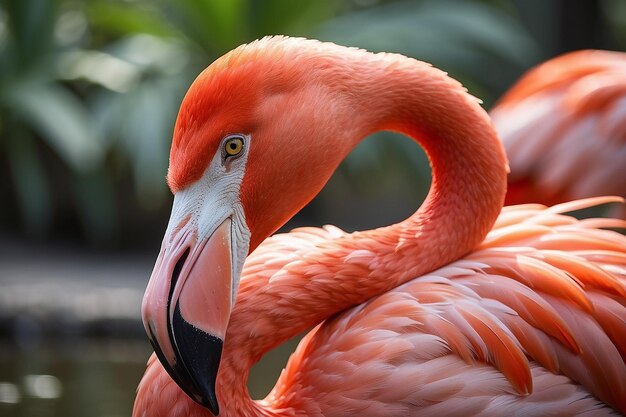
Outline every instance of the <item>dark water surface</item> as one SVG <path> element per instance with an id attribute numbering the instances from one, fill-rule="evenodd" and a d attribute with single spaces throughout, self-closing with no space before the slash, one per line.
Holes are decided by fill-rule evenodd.
<path id="1" fill-rule="evenodd" d="M 140 320 L 141 299 L 154 262 L 153 257 L 96 255 L 79 251 L 47 246 L 36 248 L 11 241 L 3 241 L 0 234 L 0 417 L 127 417 L 131 415 L 136 389 L 151 351 Z M 270 390 L 296 344 L 294 340 L 269 353 L 252 369 L 249 380 L 249 390 L 252 398 L 263 398 Z"/>
<path id="2" fill-rule="evenodd" d="M 43 344 L 38 347 L 29 349 L 19 349 L 14 344 L 0 343 L 0 417 L 127 417 L 131 415 L 137 385 L 145 369 L 145 364 L 152 350 L 146 340 L 90 340 L 78 339 L 57 344 Z M 296 347 L 296 339 L 267 354 L 252 370 L 249 383 L 250 392 L 253 398 L 263 398 L 274 384 L 291 351 Z"/>
<path id="3" fill-rule="evenodd" d="M 0 417 L 126 417 L 131 415 L 136 386 L 143 373 L 150 348 L 148 343 L 138 341 L 90 340 L 25 350 L 19 350 L 14 345 L 0 344 Z"/>

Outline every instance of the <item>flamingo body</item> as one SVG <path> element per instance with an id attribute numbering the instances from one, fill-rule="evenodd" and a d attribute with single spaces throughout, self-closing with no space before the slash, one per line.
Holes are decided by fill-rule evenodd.
<path id="1" fill-rule="evenodd" d="M 511 167 L 506 204 L 538 202 L 550 205 L 581 198 L 605 195 L 626 196 L 626 53 L 595 50 L 583 50 L 560 56 L 533 68 L 510 89 L 490 113 L 507 150 Z M 618 213 L 625 219 L 626 213 L 622 208 Z"/>
<path id="2" fill-rule="evenodd" d="M 548 208 L 534 204 L 502 209 L 507 169 L 504 153 L 486 114 L 460 85 L 426 64 L 394 54 L 375 54 L 310 40 L 269 37 L 238 49 L 212 65 L 194 84 L 183 103 L 172 150 L 169 183 L 176 196 L 171 221 L 144 300 L 144 323 L 161 361 L 152 356 L 138 390 L 133 417 L 196 417 L 213 415 L 204 405 L 224 416 L 469 416 L 610 416 L 626 410 L 626 237 L 603 228 L 626 226 L 623 221 L 612 219 L 577 220 L 562 213 L 604 203 L 619 202 L 619 198 L 594 198 Z M 397 225 L 350 234 L 333 227 L 299 229 L 265 238 L 318 191 L 342 158 L 368 133 L 384 128 L 400 131 L 422 143 L 431 159 L 434 180 L 428 198 L 414 215 Z M 214 396 L 204 386 L 194 354 L 189 352 L 185 321 L 194 324 L 196 333 L 221 336 L 223 323 L 203 321 L 202 315 L 212 315 L 215 301 L 221 314 L 230 308 L 203 282 L 190 258 L 212 269 L 207 277 L 222 285 L 212 265 L 230 268 L 219 256 L 206 263 L 202 232 L 203 209 L 197 199 L 200 190 L 210 197 L 221 184 L 215 173 L 225 176 L 245 165 L 244 177 L 231 182 L 241 189 L 234 214 L 208 235 L 221 237 L 226 225 L 238 224 L 242 215 L 250 228 L 250 252 L 243 266 L 236 299 L 225 331 Z M 249 397 L 246 386 L 249 369 L 266 352 L 303 331 L 313 328 L 296 349 L 270 395 L 256 402 Z M 219 151 L 240 128 L 245 132 L 236 138 L 247 146 L 240 159 L 232 162 Z M 209 238 L 206 247 L 221 255 L 232 241 Z M 241 76 L 258 64 L 269 77 Z M 185 293 L 193 288 L 210 301 L 203 305 Z M 239 97 L 244 82 L 252 96 Z"/>
<path id="3" fill-rule="evenodd" d="M 496 226 L 477 250 L 462 259 L 415 279 L 325 322 L 309 334 L 298 348 L 268 399 L 280 409 L 294 404 L 307 415 L 497 416 L 509 413 L 534 416 L 557 415 L 614 415 L 612 411 L 582 387 L 593 387 L 593 394 L 622 409 L 626 406 L 625 395 L 624 282 L 602 272 L 609 265 L 597 261 L 609 252 L 594 250 L 583 229 L 572 217 L 560 215 L 560 207 L 518 206 L 505 209 Z M 625 240 L 610 233 L 597 230 L 591 233 L 608 238 L 601 246 L 619 248 Z M 569 251 L 563 251 L 563 241 L 579 238 L 580 242 L 571 242 Z M 355 254 L 355 263 L 367 261 L 367 254 Z M 621 269 L 626 258 L 620 255 L 621 261 L 612 266 Z M 568 208 L 585 207 L 581 202 Z M 614 387 L 609 381 L 619 381 Z"/>

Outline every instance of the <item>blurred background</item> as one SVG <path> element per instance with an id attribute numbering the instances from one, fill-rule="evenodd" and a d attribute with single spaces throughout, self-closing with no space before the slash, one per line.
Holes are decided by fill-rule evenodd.
<path id="1" fill-rule="evenodd" d="M 336 0 L 297 1 L 281 0 L 4 0 L 0 1 L 0 317 L 0 416 L 68 416 L 118 417 L 130 415 L 136 387 L 150 351 L 139 316 L 141 298 L 167 222 L 172 197 L 165 184 L 171 134 L 180 101 L 194 77 L 216 58 L 239 44 L 270 34 L 305 36 L 373 50 L 398 52 L 433 63 L 458 79 L 489 109 L 501 94 L 529 67 L 563 52 L 583 48 L 626 50 L 626 3 L 622 0 L 422 0 L 418 1 Z M 331 223 L 348 230 L 377 227 L 404 219 L 416 209 L 428 190 L 430 176 L 426 157 L 412 141 L 386 132 L 365 140 L 342 165 L 321 194 L 284 228 Z M 262 397 L 272 385 L 288 353 L 278 350 L 256 368 L 250 385 L 252 396 Z"/>

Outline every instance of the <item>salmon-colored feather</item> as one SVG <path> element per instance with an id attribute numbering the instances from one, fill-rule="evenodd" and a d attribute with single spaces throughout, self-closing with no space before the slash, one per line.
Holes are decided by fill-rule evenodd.
<path id="1" fill-rule="evenodd" d="M 623 294 L 626 277 L 626 251 L 593 250 L 594 239 L 585 240 L 585 227 L 572 232 L 587 244 L 587 249 L 569 252 L 533 248 L 547 235 L 558 235 L 561 229 L 580 223 L 574 218 L 542 209 L 520 210 L 531 223 L 552 223 L 555 216 L 565 219 L 559 226 L 545 226 L 544 233 L 529 241 L 526 234 L 519 235 L 521 242 L 511 238 L 506 247 L 490 247 L 481 249 L 458 261 L 412 281 L 324 323 L 305 338 L 291 358 L 276 387 L 263 403 L 278 408 L 301 404 L 321 398 L 320 388 L 355 385 L 342 392 L 347 402 L 351 397 L 362 406 L 342 409 L 346 412 L 392 415 L 394 400 L 399 406 L 399 415 L 408 415 L 408 404 L 416 404 L 424 414 L 442 412 L 434 405 L 452 401 L 456 395 L 476 395 L 461 381 L 484 374 L 473 382 L 485 391 L 480 401 L 472 400 L 455 414 L 453 406 L 443 415 L 464 415 L 471 409 L 478 415 L 499 415 L 497 410 L 536 410 L 535 415 L 550 415 L 542 406 L 553 406 L 555 415 L 612 415 L 574 383 L 581 383 L 599 398 L 623 410 L 626 396 L 625 376 L 626 304 Z M 244 279 L 280 276 L 287 267 L 304 266 L 302 257 L 306 251 L 346 235 L 335 228 L 307 228 L 269 238 L 247 261 Z M 539 268 L 519 281 L 519 248 L 528 261 L 532 255 Z M 366 386 L 379 387 L 380 405 L 369 404 L 358 388 Z M 533 283 L 535 273 L 556 279 L 549 292 L 539 291 Z M 578 286 L 578 281 L 585 284 L 584 301 L 579 305 L 568 300 L 571 285 Z M 610 232 L 601 232 L 603 236 L 626 244 L 626 238 Z M 489 363 L 504 373 L 499 376 L 476 362 Z M 161 372 L 162 384 L 174 391 L 177 387 Z M 161 365 L 152 359 L 148 371 L 154 373 Z M 611 270 L 612 266 L 623 267 L 620 275 Z M 555 273 L 551 266 L 568 274 L 564 277 Z M 453 366 L 438 359 L 454 358 Z M 550 393 L 560 386 L 562 397 Z M 371 367 L 367 364 L 374 359 L 381 364 Z M 537 363 L 527 362 L 525 354 Z M 606 347 L 598 352 L 599 343 Z M 402 385 L 389 385 L 396 380 Z M 503 217 L 514 211 L 511 207 Z M 422 380 L 431 378 L 432 384 Z"/>
<path id="2" fill-rule="evenodd" d="M 625 275 L 619 278 L 606 271 L 606 265 L 588 263 L 578 271 L 585 253 L 567 253 L 535 250 L 535 262 L 542 267 L 535 274 L 546 273 L 546 279 L 555 278 L 553 262 L 562 265 L 566 260 L 575 259 L 566 275 L 558 278 L 546 292 L 533 287 L 533 277 L 522 283 L 517 280 L 518 257 L 515 251 L 485 249 L 470 255 L 475 269 L 445 267 L 408 283 L 352 312 L 345 312 L 346 324 L 339 328 L 335 324 L 337 320 L 327 321 L 322 327 L 328 334 L 323 341 L 318 341 L 320 329 L 308 342 L 328 350 L 335 348 L 334 337 L 351 340 L 351 329 L 358 328 L 365 331 L 354 317 L 382 317 L 385 310 L 395 313 L 393 294 L 401 291 L 405 312 L 398 316 L 405 320 L 415 320 L 413 327 L 406 321 L 399 321 L 399 327 L 389 327 L 393 320 L 382 320 L 376 325 L 397 330 L 389 335 L 387 343 L 393 344 L 398 335 L 411 333 L 407 328 L 419 333 L 438 335 L 448 348 L 469 363 L 478 360 L 491 363 L 505 373 L 516 392 L 525 392 L 521 381 L 530 381 L 530 367 L 523 356 L 508 356 L 509 363 L 497 360 L 497 355 L 511 355 L 520 345 L 527 355 L 553 372 L 561 372 L 579 382 L 587 382 L 597 396 L 620 407 L 624 407 L 626 367 L 622 358 L 626 311 L 626 305 L 614 301 L 614 297 L 624 297 L 620 294 L 608 295 L 612 292 L 622 292 Z M 583 300 L 570 301 L 568 279 L 577 287 L 577 281 L 585 282 L 590 270 L 598 274 L 582 294 Z M 499 252 L 501 258 L 508 259 L 511 268 L 504 271 L 497 268 L 504 262 L 491 259 L 493 251 Z M 446 271 L 455 271 L 448 282 L 434 283 L 432 277 Z M 594 346 L 599 336 L 603 339 L 601 343 L 613 346 L 597 354 Z M 310 349 L 305 352 L 309 361 L 313 354 L 321 362 L 324 351 L 317 352 Z M 533 217 L 542 217 L 549 223 L 553 215 L 538 210 Z M 604 260 L 610 263 L 614 252 L 607 252 L 605 259 L 596 251 L 596 261 Z M 481 308 L 474 314 L 463 305 L 472 300 L 472 306 Z M 522 397 L 532 405 L 537 386 L 529 397 Z M 558 233 L 558 229 L 546 228 L 546 234 Z M 521 366 L 516 370 L 505 371 L 505 366 Z M 291 359 L 302 363 L 297 351 Z M 532 250 L 532 243 L 525 240 L 524 247 Z M 289 366 L 278 384 L 289 375 Z M 294 381 L 284 381 L 284 387 L 292 386 Z M 611 380 L 617 382 L 612 387 L 605 383 Z M 616 260 L 623 262 L 623 250 Z M 295 375 L 305 378 L 299 368 Z M 577 223 L 573 217 L 565 225 Z M 492 314 L 499 319 L 494 321 L 488 319 Z M 598 310 L 593 307 L 601 303 L 603 307 Z M 407 299 L 406 291 L 414 297 Z M 486 267 L 476 269 L 481 263 Z M 359 338 L 352 342 L 359 345 Z M 541 242 L 541 235 L 535 241 Z"/>
<path id="3" fill-rule="evenodd" d="M 594 50 L 585 50 L 566 54 L 534 67 L 510 89 L 490 113 L 509 155 L 511 168 L 506 204 L 539 202 L 550 205 L 569 200 L 602 195 L 619 195 L 626 198 L 626 74 L 626 53 Z M 619 208 L 618 212 L 626 219 L 626 210 Z"/>
<path id="4" fill-rule="evenodd" d="M 531 288 L 503 275 L 495 275 L 491 274 L 482 276 L 478 274 L 461 279 L 481 297 L 498 301 L 512 309 L 522 319 L 533 327 L 556 339 L 561 343 L 575 352 L 581 351 L 575 339 L 567 325 L 550 304 L 536 294 Z"/>
<path id="5" fill-rule="evenodd" d="M 427 65 L 393 54 L 378 55 L 305 40 L 269 38 L 239 50 L 213 67 L 220 81 L 231 64 L 252 67 L 267 48 L 275 66 L 287 65 L 289 77 L 297 74 L 304 61 L 309 65 L 303 84 L 327 79 L 339 96 L 362 97 L 351 105 L 362 108 L 335 108 L 354 116 L 345 120 L 369 124 L 366 131 L 393 127 L 421 141 L 433 162 L 434 178 L 431 193 L 422 207 L 410 219 L 389 227 L 349 234 L 331 226 L 299 229 L 267 238 L 246 258 L 238 295 L 226 335 L 216 390 L 225 416 L 503 416 L 608 416 L 626 412 L 626 236 L 603 228 L 621 224 L 605 219 L 580 221 L 565 212 L 620 200 L 600 197 L 547 207 L 535 203 L 501 209 L 507 165 L 496 137 L 483 112 L 459 85 Z M 210 412 L 187 397 L 153 357 L 139 387 L 133 415 L 139 417 L 166 415 L 170 417 L 210 416 Z M 246 382 L 250 366 L 273 347 L 312 327 L 288 361 L 273 390 L 264 400 L 253 401 L 247 393 Z M 343 115 L 327 120 L 317 112 L 316 127 L 342 122 Z M 189 180 L 180 167 L 170 172 L 175 184 Z M 186 125 L 205 111 L 185 109 Z M 315 162 L 309 169 L 335 169 L 335 161 L 323 166 Z M 266 174 L 256 165 L 251 169 L 257 179 Z M 205 90 L 194 90 L 194 98 L 214 89 L 212 84 Z M 258 183 L 260 192 L 271 184 Z M 181 137 L 177 146 L 185 146 Z"/>

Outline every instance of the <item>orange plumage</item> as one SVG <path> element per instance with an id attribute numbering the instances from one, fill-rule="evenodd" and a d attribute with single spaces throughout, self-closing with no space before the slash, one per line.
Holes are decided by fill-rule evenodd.
<path id="1" fill-rule="evenodd" d="M 506 204 L 537 202 L 550 205 L 579 198 L 607 195 L 626 196 L 626 53 L 595 50 L 584 50 L 566 54 L 548 61 L 530 70 L 507 92 L 490 114 L 507 150 L 511 166 Z M 626 212 L 621 206 L 617 214 L 626 219 Z"/>
<path id="2" fill-rule="evenodd" d="M 534 204 L 502 208 L 507 168 L 503 150 L 485 112 L 458 83 L 426 64 L 396 54 L 377 54 L 309 40 L 275 37 L 244 45 L 216 62 L 194 83 L 182 105 L 172 150 L 169 182 L 176 194 L 192 188 L 217 150 L 220 136 L 240 130 L 251 139 L 240 196 L 252 238 L 226 335 L 216 384 L 221 416 L 343 416 L 347 415 L 386 416 L 615 415 L 626 410 L 626 237 L 603 228 L 626 226 L 615 219 L 577 220 L 562 213 L 620 199 L 607 197 L 574 202 L 550 208 Z M 432 161 L 433 184 L 424 205 L 406 221 L 383 228 L 350 234 L 333 227 L 296 229 L 290 233 L 265 238 L 315 195 L 345 155 L 366 135 L 381 128 L 400 131 L 422 143 Z M 187 397 L 153 356 L 138 389 L 133 416 L 211 416 L 211 412 Z M 293 355 L 268 398 L 254 402 L 247 393 L 246 382 L 250 367 L 271 348 L 312 327 Z"/>

